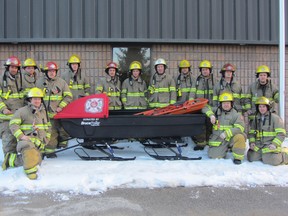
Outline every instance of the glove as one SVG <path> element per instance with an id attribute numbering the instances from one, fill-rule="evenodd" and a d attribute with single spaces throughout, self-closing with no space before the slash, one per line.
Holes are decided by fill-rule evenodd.
<path id="1" fill-rule="evenodd" d="M 272 144 L 271 144 L 267 147 L 271 150 L 275 150 L 276 148 L 276 146 Z"/>
<path id="2" fill-rule="evenodd" d="M 225 140 L 226 136 L 225 132 L 224 132 L 220 134 L 220 138 L 224 140 Z"/>
<path id="3" fill-rule="evenodd" d="M 216 118 L 213 114 L 211 117 L 210 115 L 210 120 L 212 124 L 215 124 L 216 122 Z"/>
<path id="4" fill-rule="evenodd" d="M 247 110 L 246 114 L 247 113 L 249 115 L 253 114 L 252 110 Z"/>

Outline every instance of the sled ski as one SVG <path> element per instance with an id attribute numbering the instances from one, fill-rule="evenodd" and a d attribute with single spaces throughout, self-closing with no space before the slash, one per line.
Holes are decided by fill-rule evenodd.
<path id="1" fill-rule="evenodd" d="M 123 147 L 111 146 L 110 145 L 111 143 L 109 145 L 109 140 L 103 141 L 103 142 L 99 144 L 99 141 L 93 140 L 86 141 L 82 142 L 77 139 L 78 144 L 62 149 L 49 153 L 43 154 L 43 158 L 48 155 L 51 154 L 57 153 L 68 150 L 68 149 L 75 148 L 74 152 L 77 156 L 83 160 L 102 160 L 119 161 L 134 160 L 137 158 L 135 157 L 130 157 L 126 158 L 117 156 L 114 155 L 114 150 L 112 149 L 124 149 Z M 90 156 L 83 148 L 89 149 L 92 150 L 97 150 L 104 154 L 106 156 Z M 112 144 L 115 141 L 111 140 Z M 109 149 L 106 152 L 105 149 Z"/>
<path id="2" fill-rule="evenodd" d="M 181 138 L 182 137 L 159 137 L 161 138 L 157 138 L 143 139 L 138 141 L 143 145 L 143 146 L 153 148 L 163 148 L 163 144 L 164 144 L 170 147 L 177 147 L 177 143 L 180 147 L 187 147 L 188 145 L 188 143 L 181 143 L 183 142 Z"/>
<path id="3" fill-rule="evenodd" d="M 107 139 L 103 140 L 87 140 L 80 144 L 83 148 L 79 148 L 74 149 L 75 154 L 80 158 L 83 160 L 102 160 L 119 161 L 134 160 L 137 158 L 135 157 L 130 157 L 126 158 L 117 156 L 114 155 L 114 150 L 112 149 L 123 149 L 125 148 L 114 146 L 110 146 L 116 141 L 113 139 Z M 91 156 L 83 149 L 84 148 L 86 148 L 92 150 L 97 150 L 104 154 L 106 156 Z M 108 151 L 104 150 L 107 149 L 108 149 Z"/>
<path id="4" fill-rule="evenodd" d="M 148 143 L 150 142 L 144 144 L 144 151 L 150 156 L 158 160 L 200 160 L 203 158 L 201 157 L 191 157 L 183 156 L 181 147 L 184 147 L 188 145 L 186 144 L 182 145 L 177 143 L 177 140 L 171 147 L 171 143 L 167 142 L 163 142 L 163 138 L 162 140 L 161 138 L 162 142 L 158 142 L 155 146 L 155 144 Z M 158 148 L 164 148 L 168 150 L 174 154 L 172 155 L 161 155 L 155 150 Z M 174 144 L 177 150 L 176 152 L 173 148 L 174 146 Z"/>
<path id="5" fill-rule="evenodd" d="M 85 161 L 92 160 L 102 160 L 117 161 L 121 161 L 134 160 L 137 158 L 135 157 L 119 157 L 114 155 L 114 153 L 107 152 L 101 148 L 97 149 L 108 156 L 91 156 L 82 148 L 75 148 L 74 151 L 77 156 L 83 160 L 87 160 Z"/>

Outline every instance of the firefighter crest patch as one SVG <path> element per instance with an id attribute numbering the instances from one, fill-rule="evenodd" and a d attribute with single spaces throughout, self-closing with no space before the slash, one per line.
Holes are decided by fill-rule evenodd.
<path id="1" fill-rule="evenodd" d="M 104 102 L 105 101 L 101 98 L 90 98 L 92 99 L 88 99 L 85 104 L 85 111 L 88 113 L 99 113 L 103 112 Z"/>

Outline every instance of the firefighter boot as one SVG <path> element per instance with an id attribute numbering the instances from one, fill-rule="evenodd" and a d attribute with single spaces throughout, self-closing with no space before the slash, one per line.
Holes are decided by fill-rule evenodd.
<path id="1" fill-rule="evenodd" d="M 288 154 L 288 147 L 283 147 L 281 151 L 282 152 Z"/>
<path id="2" fill-rule="evenodd" d="M 34 148 L 30 149 L 26 149 L 22 151 L 23 165 L 24 171 L 28 178 L 32 180 L 38 179 L 37 178 L 37 169 L 38 171 L 37 164 L 38 166 L 41 162 L 42 161 L 41 156 L 39 151 Z"/>
<path id="3" fill-rule="evenodd" d="M 57 146 L 58 149 L 63 148 L 67 148 L 68 144 L 68 141 L 66 140 L 64 141 L 60 141 Z"/>
<path id="4" fill-rule="evenodd" d="M 7 153 L 5 156 L 4 160 L 2 164 L 2 169 L 3 171 L 10 167 L 15 167 L 15 161 L 17 157 L 17 154 L 15 153 Z"/>
<path id="5" fill-rule="evenodd" d="M 233 137 L 233 144 L 234 142 L 232 149 L 232 153 L 234 157 L 233 163 L 237 165 L 241 164 L 241 163 L 244 158 L 245 149 L 246 145 L 245 140 L 245 136 L 242 134 L 238 134 Z"/>

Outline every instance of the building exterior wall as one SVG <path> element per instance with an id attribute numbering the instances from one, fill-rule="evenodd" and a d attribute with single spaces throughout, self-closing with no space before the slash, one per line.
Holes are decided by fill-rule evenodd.
<path id="1" fill-rule="evenodd" d="M 167 43 L 188 43 L 253 44 L 277 44 L 279 36 L 279 26 L 278 22 L 279 0 L 0 0 L 0 43 L 47 42 L 132 42 Z M 286 15 L 286 28 L 288 25 L 288 20 Z M 285 5 L 287 11 L 288 4 Z M 288 37 L 286 34 L 286 42 Z"/>
<path id="2" fill-rule="evenodd" d="M 153 68 L 153 62 L 158 58 L 163 58 L 167 61 L 168 67 L 168 72 L 176 76 L 178 72 L 177 64 L 183 59 L 188 59 L 192 65 L 192 71 L 199 74 L 198 65 L 202 59 L 209 59 L 213 65 L 214 76 L 219 79 L 219 72 L 223 64 L 229 62 L 236 65 L 236 77 L 241 83 L 245 92 L 248 85 L 255 80 L 255 72 L 258 65 L 265 64 L 270 67 L 272 79 L 275 84 L 279 86 L 279 62 L 278 46 L 249 45 L 244 46 L 238 45 L 225 45 L 175 44 L 151 44 L 151 68 Z M 92 44 L 87 43 L 83 44 L 0 44 L 0 64 L 2 65 L 1 76 L 4 70 L 3 64 L 9 56 L 14 55 L 18 57 L 22 62 L 27 58 L 34 58 L 38 65 L 40 64 L 44 65 L 48 61 L 54 61 L 58 63 L 60 67 L 59 72 L 69 69 L 66 64 L 68 59 L 71 54 L 78 54 L 81 58 L 81 66 L 86 72 L 90 79 L 93 90 L 96 82 L 104 75 L 104 70 L 107 63 L 112 60 L 112 44 Z M 286 97 L 286 111 L 285 109 L 286 116 L 285 120 L 286 124 L 286 131 L 288 128 L 288 100 Z M 288 57 L 286 52 L 286 90 L 288 86 Z"/>

